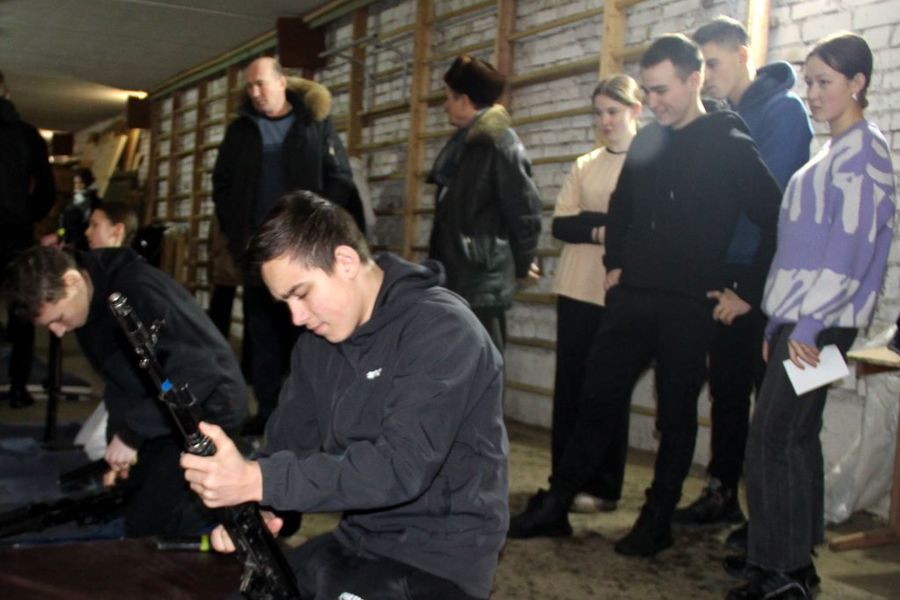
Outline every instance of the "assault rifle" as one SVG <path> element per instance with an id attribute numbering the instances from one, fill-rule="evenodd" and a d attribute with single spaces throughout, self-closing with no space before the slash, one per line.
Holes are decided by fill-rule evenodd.
<path id="1" fill-rule="evenodd" d="M 236 552 L 244 567 L 240 588 L 241 593 L 252 600 L 291 600 L 300 598 L 294 574 L 276 541 L 264 523 L 257 502 L 248 503 L 213 510 L 236 545 Z M 213 456 L 216 452 L 215 444 L 198 430 L 198 423 L 193 411 L 199 404 L 185 383 L 177 384 L 166 377 L 154 353 L 154 349 L 164 322 L 158 319 L 149 328 L 145 327 L 123 294 L 115 292 L 108 297 L 109 306 L 139 358 L 139 366 L 148 372 L 159 392 L 159 397 L 169 409 L 179 430 L 184 438 L 186 451 L 197 456 Z"/>
<path id="2" fill-rule="evenodd" d="M 81 497 L 68 497 L 52 502 L 42 502 L 29 504 L 9 511 L 0 515 L 0 539 L 30 532 L 40 531 L 54 526 L 74 522 L 81 526 L 99 524 L 111 520 L 116 514 L 118 509 L 125 501 L 125 493 L 121 487 L 117 486 L 104 491 L 88 494 Z"/>
<path id="3" fill-rule="evenodd" d="M 126 501 L 125 491 L 120 485 L 97 492 L 95 479 L 110 469 L 105 459 L 100 459 L 59 475 L 58 483 L 64 492 L 85 492 L 53 501 L 31 503 L 0 514 L 0 539 L 25 533 L 42 531 L 51 527 L 73 522 L 80 526 L 96 525 L 110 521 L 118 515 L 118 510 Z"/>
<path id="4" fill-rule="evenodd" d="M 98 478 L 107 472 L 111 469 L 104 457 L 93 461 L 67 472 L 63 472 L 59 477 L 57 482 L 64 491 L 68 489 L 75 488 L 91 482 L 91 480 Z"/>

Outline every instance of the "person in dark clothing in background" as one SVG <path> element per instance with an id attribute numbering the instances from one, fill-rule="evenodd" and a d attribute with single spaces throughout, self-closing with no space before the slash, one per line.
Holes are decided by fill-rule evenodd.
<path id="1" fill-rule="evenodd" d="M 675 513 L 674 522 L 684 524 L 739 523 L 744 520 L 738 499 L 738 486 L 742 472 L 749 420 L 750 398 L 754 388 L 759 389 L 765 368 L 760 355 L 765 319 L 758 304 L 750 304 L 743 291 L 735 287 L 741 272 L 751 266 L 759 237 L 759 229 L 742 214 L 727 254 L 728 270 L 736 274 L 724 289 L 711 291 L 722 298 L 723 309 L 718 317 L 709 357 L 709 377 L 712 421 L 710 462 L 708 466 L 709 482 L 698 499 Z M 764 161 L 783 191 L 790 177 L 809 159 L 812 126 L 801 99 L 791 91 L 797 78 L 790 63 L 779 61 L 755 70 L 751 61 L 749 35 L 741 23 L 728 17 L 720 17 L 696 30 L 692 38 L 701 48 L 705 64 L 705 92 L 718 100 L 724 101 L 744 119 Z"/>
<path id="2" fill-rule="evenodd" d="M 275 58 L 263 57 L 252 62 L 244 71 L 247 96 L 238 116 L 228 127 L 219 150 L 213 173 L 213 199 L 220 229 L 235 264 L 240 264 L 248 241 L 280 197 L 288 191 L 301 189 L 314 191 L 351 212 L 360 226 L 364 223 L 361 203 L 344 149 L 329 117 L 331 97 L 325 86 L 294 77 L 289 82 Z M 248 432 L 258 433 L 276 405 L 283 377 L 287 371 L 290 350 L 299 331 L 290 325 L 288 312 L 272 300 L 265 287 L 251 277 L 245 277 L 243 293 L 245 343 L 251 356 L 250 377 L 258 405 L 258 413 Z M 221 314 L 212 315 L 222 331 L 224 320 L 230 321 L 231 305 L 214 298 L 211 302 Z"/>
<path id="3" fill-rule="evenodd" d="M 10 305 L 37 325 L 44 326 L 59 337 L 73 330 L 90 365 L 105 381 L 103 400 L 109 414 L 105 458 L 111 468 L 105 480 L 110 484 L 117 475 L 129 494 L 125 515 L 125 535 L 133 537 L 198 533 L 212 524 L 212 517 L 182 479 L 177 460 L 184 444 L 147 373 L 139 367 L 137 357 L 106 302 L 112 291 L 125 294 L 137 314 L 148 325 L 159 318 L 166 321 L 155 350 L 164 372 L 173 382 L 189 384 L 198 401 L 199 416 L 237 433 L 247 411 L 247 390 L 231 349 L 187 290 L 128 248 L 106 248 L 73 256 L 57 248 L 38 246 L 25 251 L 11 263 L 6 289 Z"/>
<path id="4" fill-rule="evenodd" d="M 60 229 L 58 233 L 63 241 L 79 250 L 85 250 L 89 249 L 86 233 L 91 213 L 100 201 L 95 185 L 95 180 L 90 169 L 82 168 L 76 171 L 73 177 L 73 198 L 60 214 Z"/>
<path id="5" fill-rule="evenodd" d="M 9 97 L 2 72 L 0 74 L 0 274 L 4 271 L 14 255 L 35 243 L 33 231 L 34 224 L 48 214 L 53 204 L 56 190 L 49 161 L 46 143 L 35 128 L 21 119 Z M 9 367 L 10 389 L 6 395 L 13 409 L 32 405 L 34 401 L 26 387 L 30 376 L 34 353 L 34 326 L 30 321 L 19 319 L 12 310 L 8 310 L 7 331 L 12 347 Z"/>
<path id="6" fill-rule="evenodd" d="M 521 142 L 511 126 L 511 119 L 503 106 L 495 103 L 503 93 L 507 80 L 490 64 L 464 54 L 457 58 L 445 74 L 446 100 L 444 107 L 450 122 L 457 130 L 438 155 L 426 182 L 437 185 L 435 216 L 430 240 L 429 255 L 443 264 L 447 275 L 447 287 L 466 299 L 501 351 L 505 347 L 506 331 L 505 313 L 511 304 L 517 285 L 527 285 L 538 281 L 539 270 L 534 260 L 541 228 L 541 202 L 539 193 L 531 177 L 531 166 Z"/>
<path id="7" fill-rule="evenodd" d="M 213 457 L 184 456 L 185 477 L 210 508 L 253 500 L 271 508 L 315 512 L 344 512 L 337 529 L 300 545 L 288 558 L 297 574 L 302 597 L 325 598 L 354 597 L 462 600 L 488 597 L 508 523 L 508 443 L 502 417 L 502 358 L 486 332 L 461 298 L 440 285 L 440 265 L 432 261 L 417 266 L 388 253 L 373 259 L 363 236 L 345 211 L 309 192 L 288 195 L 262 226 L 248 253 L 273 296 L 286 303 L 296 324 L 311 331 L 299 337 L 277 410 L 266 426 L 266 445 L 259 460 L 246 462 L 220 428 L 200 423 L 220 451 Z M 234 548 L 221 526 L 212 532 L 213 545 L 221 551 Z M 269 528 L 278 531 L 281 519 L 270 519 Z"/>
<path id="8" fill-rule="evenodd" d="M 561 459 L 549 492 L 541 491 L 530 501 L 526 511 L 512 520 L 509 537 L 560 536 L 572 534 L 566 511 L 575 495 L 595 473 L 623 413 L 629 409 L 631 392 L 639 375 L 655 359 L 657 402 L 656 427 L 660 435 L 653 480 L 639 517 L 631 531 L 614 546 L 623 555 L 651 556 L 672 545 L 671 520 L 692 461 L 697 429 L 697 398 L 706 376 L 706 357 L 719 304 L 707 296 L 708 290 L 724 288 L 726 252 L 741 212 L 760 227 L 760 239 L 751 268 L 739 285 L 757 304 L 774 247 L 780 189 L 763 163 L 742 119 L 728 110 L 706 114 L 701 102 L 702 60 L 698 46 L 681 34 L 658 37 L 641 59 L 641 77 L 646 100 L 657 121 L 641 129 L 631 144 L 610 205 L 606 235 L 607 309 L 588 358 L 587 374 L 576 427 Z"/>
<path id="9" fill-rule="evenodd" d="M 54 245 L 64 245 L 76 250 L 86 251 L 90 248 L 86 230 L 90 227 L 89 220 L 92 212 L 100 202 L 95 185 L 95 180 L 90 169 L 81 168 L 76 170 L 73 176 L 73 192 L 72 197 L 64 206 L 58 216 L 58 225 L 57 230 L 42 237 L 40 241 L 41 245 L 49 246 Z"/>

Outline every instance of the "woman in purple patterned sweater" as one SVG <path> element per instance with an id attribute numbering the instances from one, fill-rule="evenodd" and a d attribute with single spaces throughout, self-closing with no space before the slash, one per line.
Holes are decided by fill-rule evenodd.
<path id="1" fill-rule="evenodd" d="M 745 464 L 749 508 L 752 522 L 743 574 L 748 582 L 729 591 L 728 599 L 806 598 L 819 581 L 811 556 L 812 548 L 824 539 L 823 490 L 823 458 L 819 435 L 828 387 L 822 387 L 797 397 L 781 363 L 788 358 L 800 368 L 818 365 L 820 348 L 835 343 L 843 354 L 851 345 L 859 328 L 868 326 L 885 273 L 895 211 L 893 176 L 889 147 L 877 126 L 863 117 L 872 69 L 872 53 L 862 36 L 841 32 L 819 42 L 809 54 L 804 68 L 809 108 L 814 120 L 828 123 L 831 137 L 822 150 L 793 176 L 784 195 L 779 220 L 778 243 L 765 288 L 763 309 L 769 318 L 763 353 L 769 363 L 751 424 Z M 740 564 L 735 556 L 727 558 L 726 568 Z"/>

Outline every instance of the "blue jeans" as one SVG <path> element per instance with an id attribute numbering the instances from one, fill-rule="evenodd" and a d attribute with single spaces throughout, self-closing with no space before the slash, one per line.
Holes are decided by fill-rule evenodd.
<path id="1" fill-rule="evenodd" d="M 820 437 L 827 385 L 797 397 L 781 363 L 788 358 L 788 343 L 793 325 L 780 327 L 770 341 L 770 354 L 766 373 L 751 422 L 746 453 L 745 469 L 750 521 L 748 548 L 748 563 L 769 570 L 787 572 L 808 566 L 811 562 L 810 554 L 813 547 L 824 540 L 824 467 Z M 834 344 L 845 354 L 856 336 L 856 329 L 832 328 L 819 333 L 817 347 Z"/>

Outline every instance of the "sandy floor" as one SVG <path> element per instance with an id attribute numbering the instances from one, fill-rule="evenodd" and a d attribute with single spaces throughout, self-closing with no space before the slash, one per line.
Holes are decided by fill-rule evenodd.
<path id="1" fill-rule="evenodd" d="M 676 545 L 652 559 L 626 558 L 613 552 L 613 543 L 630 529 L 643 502 L 643 491 L 652 477 L 652 453 L 633 451 L 630 456 L 623 499 L 617 511 L 600 515 L 570 515 L 576 535 L 567 539 L 510 540 L 504 548 L 495 582 L 494 600 L 540 600 L 623 599 L 698 600 L 723 598 L 728 589 L 739 583 L 728 576 L 720 566 L 721 559 L 729 553 L 723 543 L 727 530 L 714 528 L 675 531 Z M 900 599 L 900 546 L 836 553 L 820 547 L 816 564 L 823 581 L 817 598 L 821 600 Z M 523 510 L 529 496 L 539 487 L 545 486 L 549 467 L 549 433 L 543 430 L 510 422 L 511 454 L 511 509 L 514 515 Z M 329 530 L 336 522 L 335 515 L 307 515 L 300 536 L 311 536 Z M 858 515 L 840 528 L 829 528 L 828 537 L 880 526 L 868 515 Z M 693 500 L 704 485 L 703 470 L 696 469 L 684 486 L 686 502 Z M 297 544 L 302 537 L 291 540 Z"/>
<path id="2" fill-rule="evenodd" d="M 720 567 L 720 561 L 728 553 L 722 542 L 727 532 L 721 529 L 676 531 L 676 546 L 651 559 L 625 558 L 613 553 L 613 543 L 627 531 L 635 520 L 652 473 L 652 454 L 634 451 L 630 457 L 623 499 L 617 512 L 598 515 L 571 515 L 576 534 L 570 539 L 511 540 L 504 549 L 495 582 L 494 600 L 564 600 L 602 598 L 611 600 L 636 598 L 701 600 L 723 597 L 728 588 L 736 584 Z M 836 553 L 821 547 L 816 563 L 823 581 L 818 598 L 822 600 L 900 598 L 900 550 L 899 546 Z M 545 486 L 549 467 L 549 435 L 546 431 L 510 422 L 511 456 L 511 508 L 514 514 L 522 510 L 528 498 L 538 487 Z M 333 527 L 337 517 L 333 515 L 307 515 L 301 533 L 290 541 L 298 544 L 304 537 L 316 535 Z M 40 401 L 35 407 L 22 411 L 13 411 L 0 405 L 0 421 L 42 422 L 45 404 Z M 95 401 L 63 402 L 60 407 L 60 422 L 82 420 L 93 408 Z M 857 515 L 848 523 L 828 531 L 829 536 L 877 527 L 878 523 L 866 515 Z M 80 373 L 84 371 L 74 340 L 66 339 L 66 369 Z M 698 468 L 685 484 L 685 501 L 694 500 L 704 482 L 702 473 Z"/>

